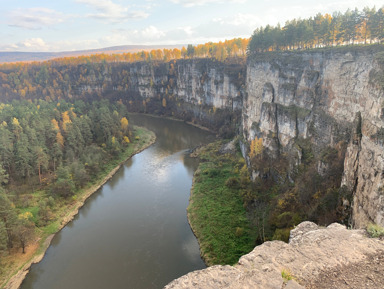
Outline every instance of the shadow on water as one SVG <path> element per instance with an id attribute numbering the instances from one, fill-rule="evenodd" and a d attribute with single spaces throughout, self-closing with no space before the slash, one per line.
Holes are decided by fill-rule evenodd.
<path id="1" fill-rule="evenodd" d="M 200 258 L 198 244 L 187 222 L 186 213 L 193 173 L 197 166 L 197 161 L 187 156 L 187 150 L 211 141 L 214 137 L 209 133 L 180 122 L 140 115 L 132 115 L 129 123 L 146 127 L 155 132 L 157 137 L 156 143 L 146 150 L 135 156 L 122 167 L 111 180 L 89 199 L 74 220 L 56 235 L 42 262 L 32 266 L 31 270 L 21 287 L 23 289 L 58 289 L 139 288 L 161 288 L 174 279 L 188 272 L 206 267 Z"/>

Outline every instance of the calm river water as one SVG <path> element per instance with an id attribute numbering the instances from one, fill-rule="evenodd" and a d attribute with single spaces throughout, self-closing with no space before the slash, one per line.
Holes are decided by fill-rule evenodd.
<path id="1" fill-rule="evenodd" d="M 180 122 L 134 114 L 130 119 L 130 123 L 145 126 L 156 133 L 157 141 L 154 145 L 134 157 L 125 164 L 104 187 L 90 197 L 75 219 L 55 236 L 42 262 L 34 265 L 21 286 L 22 289 L 76 289 L 161 288 L 174 279 L 188 272 L 206 267 L 200 257 L 198 244 L 188 224 L 186 214 L 193 174 L 197 166 L 196 160 L 188 157 L 186 150 L 210 141 L 214 138 L 209 133 Z"/>

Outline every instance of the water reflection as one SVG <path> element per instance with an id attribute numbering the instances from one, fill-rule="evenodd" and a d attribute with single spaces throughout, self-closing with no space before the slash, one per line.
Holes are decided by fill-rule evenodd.
<path id="1" fill-rule="evenodd" d="M 55 237 L 42 262 L 33 266 L 30 273 L 21 288 L 40 288 L 59 289 L 64 288 L 79 289 L 89 288 L 96 289 L 115 288 L 161 288 L 172 280 L 188 272 L 205 267 L 200 258 L 198 244 L 188 225 L 186 214 L 193 172 L 196 168 L 197 162 L 187 156 L 186 150 L 207 142 L 212 138 L 211 134 L 179 122 L 137 115 L 130 118 L 130 122 L 148 127 L 157 134 L 157 143 L 134 157 L 97 193 L 93 195 L 80 211 L 79 215 Z"/>
<path id="2" fill-rule="evenodd" d="M 120 168 L 115 174 L 108 182 L 107 185 L 111 187 L 111 189 L 115 189 L 113 188 L 118 184 L 120 180 L 124 178 L 125 172 L 126 170 L 124 168 Z M 127 163 L 129 162 L 131 165 L 125 165 L 126 168 L 129 168 L 132 164 L 132 162 L 130 159 Z"/>

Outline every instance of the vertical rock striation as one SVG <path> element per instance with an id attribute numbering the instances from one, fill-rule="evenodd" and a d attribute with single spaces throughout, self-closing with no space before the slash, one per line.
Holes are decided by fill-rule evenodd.
<path id="1" fill-rule="evenodd" d="M 327 147 L 334 147 L 341 142 L 347 142 L 348 146 L 345 158 L 342 184 L 348 190 L 353 191 L 353 219 L 355 227 L 364 227 L 369 221 L 384 225 L 384 95 L 382 85 L 374 79 L 377 74 L 383 74 L 383 70 L 376 56 L 382 51 L 382 46 L 363 49 L 332 49 L 319 52 L 281 52 L 268 57 L 250 59 L 247 67 L 246 88 L 243 110 L 243 130 L 245 138 L 250 142 L 256 137 L 263 139 L 263 144 L 271 155 L 277 156 L 282 153 L 289 153 L 291 166 L 300 163 L 302 155 L 295 144 L 298 139 L 304 139 L 310 142 L 315 154 L 319 155 Z M 319 161 L 318 171 L 321 175 L 328 169 L 327 164 Z"/>
<path id="2" fill-rule="evenodd" d="M 235 118 L 240 118 L 242 106 L 245 69 L 245 65 L 237 63 L 227 64 L 210 59 L 191 59 L 173 61 L 166 63 L 148 63 L 144 62 L 129 64 L 124 68 L 125 74 L 128 75 L 129 81 L 127 90 L 118 91 L 118 97 L 127 102 L 131 110 L 166 115 L 171 115 L 189 121 L 193 121 L 213 129 L 217 129 L 231 122 Z"/>

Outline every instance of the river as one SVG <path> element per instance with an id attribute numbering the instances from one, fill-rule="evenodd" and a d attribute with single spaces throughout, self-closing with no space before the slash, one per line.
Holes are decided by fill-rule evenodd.
<path id="1" fill-rule="evenodd" d="M 206 268 L 200 257 L 198 243 L 188 224 L 186 214 L 193 174 L 197 166 L 197 160 L 188 157 L 187 150 L 212 140 L 213 136 L 209 133 L 181 122 L 141 115 L 132 115 L 129 122 L 146 127 L 156 133 L 157 139 L 156 143 L 144 151 L 134 156 L 98 191 L 89 198 L 74 220 L 55 236 L 42 261 L 32 266 L 20 289 L 113 289 L 126 288 L 138 289 L 161 288 L 174 279 L 193 270 Z"/>

